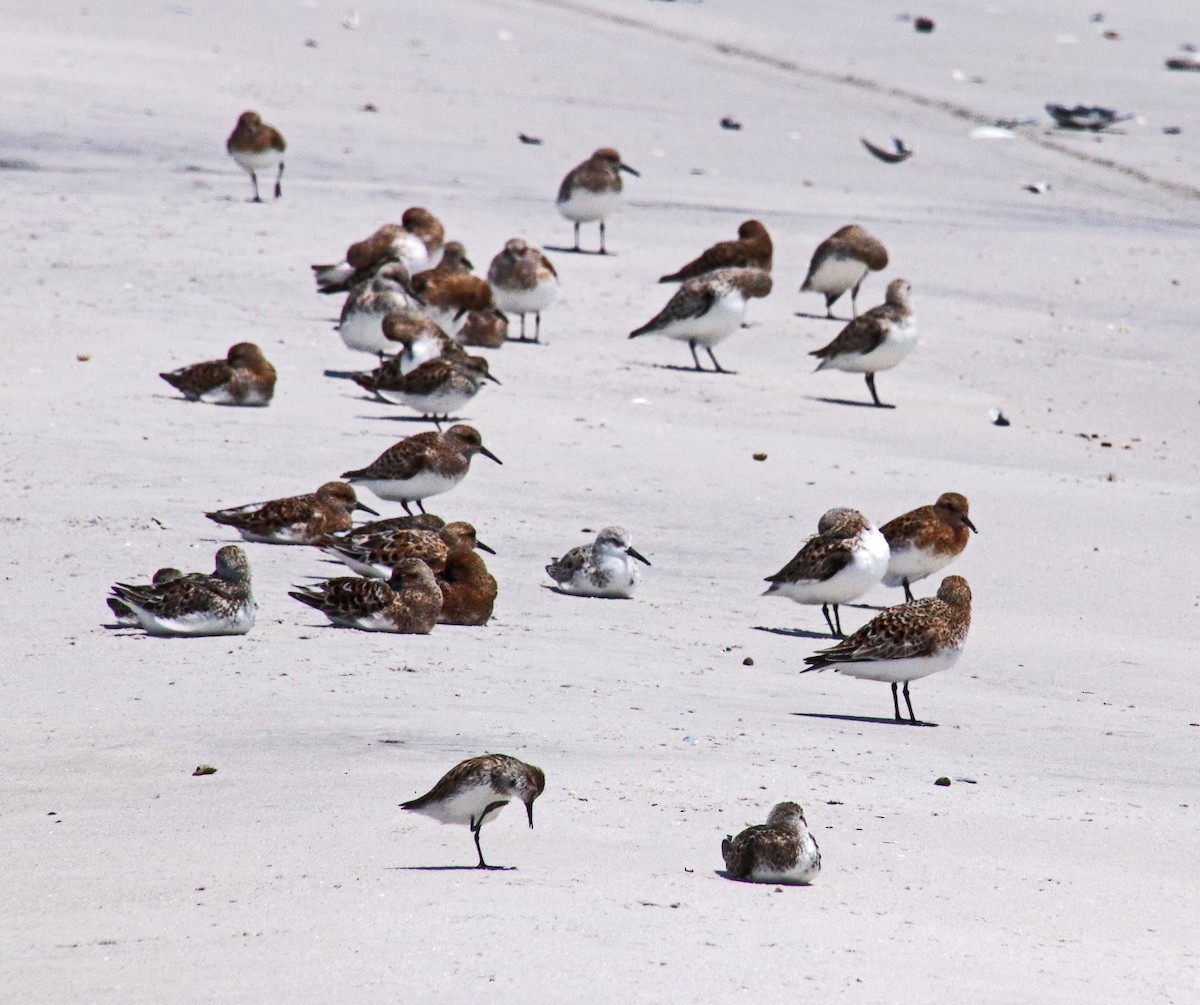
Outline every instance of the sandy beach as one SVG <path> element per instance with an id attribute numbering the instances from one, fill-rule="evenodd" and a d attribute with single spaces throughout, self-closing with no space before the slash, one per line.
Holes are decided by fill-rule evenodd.
<path id="1" fill-rule="evenodd" d="M 0 0 L 0 185 L 8 227 L 0 310 L 9 356 L 0 371 L 4 650 L 0 997 L 14 1002 L 735 1002 L 1193 1002 L 1200 984 L 1195 858 L 1200 832 L 1200 592 L 1194 572 L 1200 475 L 1195 313 L 1200 301 L 1200 74 L 1164 69 L 1196 28 L 1192 3 L 1077 5 L 1026 0 L 922 6 L 937 28 L 923 36 L 886 4 L 626 0 L 445 0 L 436 4 L 169 2 L 29 5 Z M 107 588 L 169 565 L 201 570 L 237 535 L 204 519 L 205 511 L 312 490 L 431 424 L 371 400 L 340 374 L 370 366 L 332 331 L 342 300 L 316 295 L 310 270 L 415 204 L 432 209 L 482 273 L 509 237 L 560 247 L 573 235 L 553 203 L 563 174 L 602 145 L 635 167 L 602 257 L 549 253 L 562 281 L 559 302 L 542 315 L 543 346 L 512 344 L 485 353 L 495 376 L 464 414 L 504 465 L 483 460 L 429 511 L 476 525 L 501 592 L 490 625 L 395 637 L 333 628 L 286 591 L 346 571 L 311 549 L 249 544 L 259 621 L 246 637 L 162 639 L 108 629 Z M 829 640 L 820 610 L 759 595 L 831 506 L 855 506 L 878 524 L 950 491 L 966 494 L 979 532 L 951 567 L 974 591 L 973 626 L 959 665 L 911 685 L 921 729 L 894 723 L 887 685 L 799 671 Z M 881 238 L 892 261 L 863 282 L 859 309 L 881 303 L 889 279 L 910 280 L 922 341 L 905 363 L 879 375 L 880 410 L 857 373 L 814 372 L 809 355 L 838 333 L 817 294 L 798 292 L 815 245 L 851 221 Z M 753 216 L 775 239 L 774 290 L 717 352 L 730 375 L 693 372 L 685 343 L 626 336 L 664 306 L 674 287 L 655 283 Z M 545 769 L 532 832 L 516 805 L 483 832 L 492 872 L 477 870 L 470 833 L 398 810 L 459 760 L 491 750 Z M 825 863 L 811 887 L 734 883 L 722 875 L 721 843 L 786 799 L 802 804 Z M 280 375 L 268 409 L 186 403 L 157 374 L 223 354 L 239 340 L 260 344 Z M 652 563 L 631 601 L 553 593 L 544 565 L 614 523 Z M 249 177 L 226 156 L 223 142 L 244 109 L 257 109 L 289 142 L 281 200 L 251 205 Z M 1136 117 L 1100 134 L 1053 129 L 1045 103 L 1102 105 Z M 880 586 L 841 614 L 848 630 L 904 596 Z M 874 160 L 859 139 L 886 146 L 895 135 L 916 152 L 901 165 Z M 972 139 L 980 125 L 1029 117 L 1008 139 Z M 401 509 L 362 493 L 386 517 Z"/>

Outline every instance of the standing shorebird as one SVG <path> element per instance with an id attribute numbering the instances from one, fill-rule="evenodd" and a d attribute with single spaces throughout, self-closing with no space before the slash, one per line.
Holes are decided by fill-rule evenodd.
<path id="1" fill-rule="evenodd" d="M 896 721 L 902 721 L 897 694 L 897 684 L 902 682 L 910 722 L 916 723 L 909 693 L 909 682 L 952 667 L 961 656 L 970 625 L 972 595 L 966 580 L 957 575 L 944 578 L 935 597 L 911 601 L 884 611 L 839 644 L 806 658 L 806 672 L 829 668 L 857 678 L 891 683 Z"/>
<path id="2" fill-rule="evenodd" d="M 226 359 L 201 362 L 158 375 L 181 393 L 189 400 L 224 405 L 257 407 L 269 404 L 273 397 L 277 376 L 275 369 L 267 360 L 258 346 L 252 343 L 238 343 L 229 348 Z"/>
<path id="3" fill-rule="evenodd" d="M 505 754 L 487 754 L 462 761 L 448 772 L 424 795 L 400 804 L 400 808 L 424 814 L 445 824 L 466 824 L 473 835 L 479 859 L 477 868 L 485 869 L 494 868 L 485 862 L 480 845 L 481 828 L 514 798 L 525 804 L 529 825 L 533 828 L 533 803 L 545 788 L 545 775 L 541 769 Z"/>
<path id="4" fill-rule="evenodd" d="M 969 517 L 969 505 L 966 497 L 958 493 L 948 492 L 941 495 L 933 505 L 923 506 L 896 517 L 880 528 L 891 549 L 887 570 L 882 580 L 885 587 L 903 586 L 906 600 L 912 601 L 911 584 L 942 569 L 964 550 L 972 532 L 978 532 Z"/>
<path id="5" fill-rule="evenodd" d="M 499 380 L 490 374 L 487 360 L 483 356 L 464 356 L 451 358 L 443 356 L 428 361 L 405 374 L 395 374 L 393 368 L 386 365 L 371 373 L 355 374 L 353 378 L 357 384 L 387 402 L 403 405 L 433 419 L 440 429 L 442 420 L 447 421 L 472 400 L 486 380 L 498 384 Z"/>
<path id="6" fill-rule="evenodd" d="M 825 295 L 828 318 L 833 318 L 832 306 L 846 291 L 850 289 L 853 316 L 857 316 L 856 298 L 860 287 L 868 271 L 880 271 L 888 265 L 888 256 L 885 246 L 858 225 L 849 225 L 841 228 L 819 245 L 812 257 L 807 275 L 800 289 L 801 292 L 814 291 Z"/>
<path id="7" fill-rule="evenodd" d="M 319 292 L 326 294 L 344 292 L 373 274 L 384 261 L 399 261 L 411 276 L 437 265 L 443 253 L 444 241 L 444 228 L 440 220 L 424 207 L 410 207 L 403 212 L 401 224 L 385 224 L 367 238 L 350 245 L 341 264 L 311 265 Z"/>
<path id="8" fill-rule="evenodd" d="M 773 244 L 766 228 L 760 221 L 751 219 L 744 222 L 738 227 L 738 240 L 717 242 L 695 259 L 673 273 L 660 277 L 658 283 L 683 282 L 722 268 L 734 267 L 758 269 L 770 273 L 773 262 Z"/>
<path id="9" fill-rule="evenodd" d="M 229 545 L 217 550 L 214 573 L 184 575 L 164 580 L 158 575 L 154 585 L 115 584 L 111 590 L 113 597 L 130 610 L 137 622 L 148 634 L 162 636 L 210 636 L 246 634 L 255 624 L 256 604 L 252 593 L 250 567 L 246 554 L 240 547 Z"/>
<path id="10" fill-rule="evenodd" d="M 240 116 L 234 129 L 227 139 L 226 148 L 230 157 L 251 176 L 253 188 L 252 202 L 261 203 L 256 176 L 257 172 L 278 169 L 273 193 L 276 199 L 281 198 L 281 180 L 284 169 L 283 155 L 286 149 L 285 139 L 276 129 L 264 123 L 257 112 L 245 111 Z"/>
<path id="11" fill-rule="evenodd" d="M 888 285 L 885 304 L 872 308 L 852 321 L 827 345 L 808 354 L 821 360 L 816 371 L 829 368 L 863 374 L 876 407 L 894 407 L 881 402 L 877 394 L 874 379 L 877 372 L 895 367 L 911 353 L 917 342 L 917 324 L 912 310 L 911 285 L 904 279 L 895 279 Z"/>
<path id="12" fill-rule="evenodd" d="M 597 536 L 593 544 L 574 547 L 560 558 L 553 558 L 545 570 L 563 592 L 583 596 L 610 598 L 629 598 L 640 577 L 633 559 L 648 566 L 651 562 L 632 547 L 630 535 L 623 527 L 612 526 L 603 529 Z"/>
<path id="13" fill-rule="evenodd" d="M 365 468 L 344 472 L 341 477 L 353 483 L 361 483 L 382 499 L 400 502 L 407 513 L 412 514 L 409 505 L 413 501 L 424 513 L 423 499 L 449 491 L 463 479 L 469 470 L 471 458 L 476 454 L 481 454 L 499 464 L 503 463 L 484 446 L 479 432 L 469 425 L 457 424 L 445 432 L 425 432 L 408 437 L 392 446 Z"/>
<path id="14" fill-rule="evenodd" d="M 535 314 L 535 343 L 540 341 L 540 313 L 554 303 L 558 290 L 558 277 L 553 265 L 542 252 L 516 237 L 506 242 L 504 249 L 492 259 L 488 273 L 488 280 L 492 288 L 497 307 L 507 314 L 519 314 L 521 319 L 521 332 L 519 341 L 526 341 L 526 314 Z"/>
<path id="15" fill-rule="evenodd" d="M 314 493 L 282 498 L 206 513 L 207 518 L 219 524 L 235 528 L 246 541 L 294 545 L 311 545 L 319 543 L 326 535 L 346 531 L 352 528 L 351 514 L 357 510 L 379 516 L 377 512 L 359 501 L 353 488 L 345 482 L 333 481 L 321 485 Z"/>
<path id="16" fill-rule="evenodd" d="M 618 152 L 611 148 L 600 148 L 566 175 L 561 183 L 556 202 L 560 214 L 574 223 L 574 248 L 565 250 L 580 252 L 580 223 L 599 221 L 600 246 L 598 254 L 608 255 L 605 244 L 605 219 L 619 207 L 623 184 L 619 173 L 623 171 L 639 178 L 639 172 L 623 162 Z"/>
<path id="17" fill-rule="evenodd" d="M 760 269 L 731 267 L 720 269 L 686 281 L 653 319 L 629 334 L 631 339 L 648 333 L 688 342 L 697 372 L 702 370 L 696 351 L 696 345 L 702 345 L 713 363 L 716 372 L 729 373 L 720 366 L 713 353 L 713 347 L 740 328 L 744 320 L 748 299 L 767 296 L 771 292 L 772 282 L 770 275 Z"/>
<path id="18" fill-rule="evenodd" d="M 765 823 L 748 827 L 735 837 L 727 836 L 722 843 L 722 852 L 728 876 L 753 882 L 806 885 L 821 871 L 821 857 L 817 842 L 808 829 L 802 808 L 796 802 L 781 802 L 773 807 Z"/>
<path id="19" fill-rule="evenodd" d="M 763 595 L 784 597 L 801 604 L 820 605 L 832 635 L 843 637 L 838 606 L 858 599 L 880 582 L 888 566 L 888 544 L 883 535 L 857 509 L 837 508 L 825 512 L 818 524 L 818 533 L 806 541 L 799 551 L 780 571 L 765 579 L 772 584 Z"/>

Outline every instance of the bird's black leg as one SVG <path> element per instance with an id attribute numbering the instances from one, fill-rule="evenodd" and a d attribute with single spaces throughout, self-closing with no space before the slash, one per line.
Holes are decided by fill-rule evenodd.
<path id="1" fill-rule="evenodd" d="M 909 693 L 909 681 L 904 681 L 903 692 L 908 710 L 910 721 L 914 723 L 917 722 L 913 710 Z"/>
<path id="2" fill-rule="evenodd" d="M 856 301 L 862 280 L 861 280 L 851 289 L 852 314 L 852 318 L 857 318 L 857 306 Z"/>
<path id="3" fill-rule="evenodd" d="M 836 634 L 840 637 L 844 638 L 845 636 L 840 624 L 840 617 L 839 606 L 833 603 L 832 608 L 834 619 L 836 626 Z"/>
<path id="4" fill-rule="evenodd" d="M 540 311 L 535 314 L 535 335 L 533 340 L 536 344 L 540 342 Z"/>
<path id="5" fill-rule="evenodd" d="M 831 635 L 837 636 L 840 634 L 835 627 L 829 612 L 829 604 L 822 604 L 822 612 L 827 622 Z"/>
<path id="6" fill-rule="evenodd" d="M 414 500 L 422 515 L 426 513 L 422 500 Z"/>
<path id="7" fill-rule="evenodd" d="M 877 394 L 875 386 L 875 373 L 868 373 L 864 376 L 875 405 L 878 407 L 884 407 Z"/>
<path id="8" fill-rule="evenodd" d="M 486 863 L 482 854 L 480 842 L 482 819 L 478 823 L 472 822 L 470 828 L 473 834 L 479 860 L 476 868 L 487 869 L 491 868 Z"/>
<path id="9" fill-rule="evenodd" d="M 253 191 L 254 195 L 251 201 L 257 203 L 261 203 L 262 201 L 258 190 L 256 174 L 251 170 L 250 174 L 252 181 Z"/>
<path id="10" fill-rule="evenodd" d="M 578 221 L 574 223 L 574 251 L 580 251 L 580 224 Z"/>
<path id="11" fill-rule="evenodd" d="M 284 170 L 284 165 L 282 161 L 280 163 L 274 190 L 274 195 L 276 199 L 280 198 L 282 193 L 281 188 L 281 181 Z"/>
<path id="12" fill-rule="evenodd" d="M 526 338 L 526 317 L 524 313 L 520 314 L 521 321 L 521 325 L 520 340 L 525 342 Z"/>
<path id="13" fill-rule="evenodd" d="M 716 372 L 726 373 L 730 373 L 730 372 L 721 367 L 712 351 L 711 347 L 705 347 L 708 354 L 714 365 Z"/>
<path id="14" fill-rule="evenodd" d="M 911 602 L 914 598 L 907 577 L 902 582 L 905 593 L 906 602 Z"/>
<path id="15" fill-rule="evenodd" d="M 834 316 L 832 312 L 832 304 L 836 298 L 832 297 L 828 294 L 825 294 L 827 309 L 827 318 L 832 320 Z"/>
<path id="16" fill-rule="evenodd" d="M 895 714 L 895 720 L 899 722 L 903 721 L 899 708 L 898 700 L 897 683 L 892 681 L 891 688 L 893 697 Z"/>
<path id="17" fill-rule="evenodd" d="M 602 219 L 599 224 L 600 244 L 599 254 L 603 255 L 607 255 L 605 240 L 605 223 Z"/>
<path id="18" fill-rule="evenodd" d="M 694 339 L 688 342 L 694 362 L 695 368 L 698 372 L 702 370 L 696 351 L 696 343 Z"/>
<path id="19" fill-rule="evenodd" d="M 401 500 L 402 506 L 406 514 L 411 516 L 412 514 L 408 500 Z"/>

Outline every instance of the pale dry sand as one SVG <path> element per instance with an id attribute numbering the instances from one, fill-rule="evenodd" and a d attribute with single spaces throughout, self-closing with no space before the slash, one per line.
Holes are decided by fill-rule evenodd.
<path id="1" fill-rule="evenodd" d="M 976 1002 L 1194 1001 L 1197 983 L 1197 478 L 1198 75 L 1162 69 L 1194 23 L 1190 4 L 1107 4 L 1101 27 L 1082 5 L 928 3 L 936 32 L 921 38 L 885 4 L 838 4 L 467 1 L 360 5 L 357 31 L 342 28 L 348 5 L 188 3 L 0 5 L 6 362 L 0 370 L 4 550 L 0 997 L 15 1002 L 737 1001 Z M 289 584 L 337 572 L 307 550 L 249 545 L 262 612 L 247 638 L 163 641 L 104 631 L 106 587 L 169 564 L 204 569 L 227 536 L 202 511 L 311 489 L 417 429 L 323 372 L 363 367 L 329 329 L 338 305 L 313 293 L 309 269 L 414 203 L 432 207 L 481 269 L 511 235 L 550 245 L 570 241 L 551 200 L 564 171 L 606 143 L 642 172 L 608 234 L 614 259 L 557 256 L 563 299 L 543 317 L 544 349 L 512 345 L 489 355 L 503 387 L 486 387 L 469 413 L 505 466 L 478 460 L 464 485 L 429 508 L 477 524 L 502 590 L 493 625 L 401 639 L 331 629 L 285 594 Z M 886 686 L 797 671 L 822 640 L 820 611 L 757 596 L 830 505 L 855 505 L 880 522 L 951 489 L 968 494 L 980 532 L 956 566 L 975 590 L 975 625 L 959 667 L 912 686 L 916 712 L 940 728 L 894 727 Z M 883 238 L 894 264 L 864 284 L 861 306 L 879 303 L 889 277 L 912 280 L 923 344 L 878 385 L 892 412 L 819 400 L 867 401 L 860 376 L 812 372 L 806 353 L 837 332 L 798 287 L 815 243 L 850 220 Z M 754 215 L 776 236 L 776 291 L 717 355 L 737 376 L 692 375 L 685 345 L 624 337 L 670 296 L 653 282 Z M 525 757 L 548 773 L 532 833 L 512 808 L 484 834 L 488 857 L 513 871 L 473 872 L 470 835 L 397 810 L 459 759 L 490 749 Z M 722 879 L 719 842 L 787 798 L 804 804 L 826 862 L 813 887 L 781 891 Z M 548 591 L 543 563 L 605 524 L 623 523 L 654 565 L 630 603 L 568 598 Z M 278 400 L 266 411 L 185 404 L 155 374 L 256 340 L 280 370 Z M 282 202 L 248 206 L 249 179 L 224 156 L 223 141 L 242 109 L 257 108 L 290 142 Z M 1112 137 L 1049 134 L 1042 104 L 1097 102 L 1144 115 Z M 1044 123 L 1021 139 L 985 143 L 941 103 Z M 918 152 L 897 168 L 870 159 L 857 142 L 897 134 Z M 872 612 L 844 608 L 848 628 Z"/>

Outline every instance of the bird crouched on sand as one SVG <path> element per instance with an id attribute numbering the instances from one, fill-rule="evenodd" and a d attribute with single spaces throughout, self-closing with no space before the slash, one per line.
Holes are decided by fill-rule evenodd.
<path id="1" fill-rule="evenodd" d="M 909 682 L 952 667 L 961 656 L 970 626 L 972 594 L 966 580 L 957 575 L 944 578 L 935 597 L 911 601 L 884 611 L 840 643 L 806 658 L 806 672 L 829 668 L 849 676 L 891 683 L 896 721 L 902 721 L 897 694 L 897 685 L 902 682 L 910 722 L 916 723 L 909 694 Z"/>
<path id="2" fill-rule="evenodd" d="M 216 523 L 234 528 L 248 541 L 294 545 L 310 545 L 318 543 L 327 535 L 349 530 L 352 526 L 352 512 L 362 511 L 378 516 L 377 512 L 359 501 L 353 487 L 342 481 L 332 481 L 322 485 L 313 493 L 248 504 L 207 513 L 206 517 Z"/>
<path id="3" fill-rule="evenodd" d="M 274 198 L 281 198 L 281 180 L 284 169 L 283 155 L 286 149 L 284 138 L 275 128 L 263 122 L 259 114 L 254 111 L 245 111 L 240 116 L 234 129 L 227 139 L 226 148 L 230 157 L 251 176 L 253 189 L 253 202 L 262 203 L 257 184 L 257 172 L 277 169 L 274 191 Z"/>
<path id="4" fill-rule="evenodd" d="M 424 207 L 413 206 L 404 211 L 400 224 L 385 224 L 367 238 L 350 245 L 342 263 L 311 266 L 320 293 L 331 294 L 348 291 L 352 286 L 370 277 L 385 260 L 396 261 L 403 265 L 410 276 L 437 265 L 443 253 L 445 232 L 441 221 Z"/>
<path id="5" fill-rule="evenodd" d="M 828 317 L 833 319 L 832 306 L 848 289 L 851 293 L 852 315 L 857 316 L 856 298 L 867 271 L 880 271 L 888 265 L 888 254 L 884 245 L 858 225 L 849 225 L 841 228 L 819 245 L 813 254 L 805 280 L 800 288 L 801 292 L 812 291 L 822 293 L 825 297 Z"/>
<path id="6" fill-rule="evenodd" d="M 545 789 L 545 776 L 542 769 L 505 754 L 487 754 L 462 761 L 448 772 L 426 794 L 400 804 L 401 808 L 428 816 L 444 824 L 467 825 L 473 835 L 478 857 L 478 869 L 494 868 L 485 863 L 480 844 L 481 828 L 513 799 L 521 801 L 526 809 L 529 827 L 533 828 L 533 803 Z"/>
<path id="7" fill-rule="evenodd" d="M 498 464 L 502 463 L 483 443 L 480 433 L 470 425 L 457 424 L 444 432 L 426 432 L 407 437 L 386 450 L 367 467 L 343 473 L 341 477 L 350 482 L 364 485 L 381 498 L 400 502 L 407 513 L 412 514 L 408 503 L 415 502 L 424 513 L 423 499 L 453 489 L 468 473 L 472 457 L 481 454 Z"/>
<path id="8" fill-rule="evenodd" d="M 331 557 L 341 560 L 358 575 L 378 579 L 387 579 L 396 563 L 402 558 L 415 557 L 425 562 L 438 577 L 443 571 L 450 554 L 457 549 L 478 549 L 494 555 L 493 550 L 477 538 L 476 529 L 470 524 L 460 520 L 439 527 L 397 527 L 366 536 L 353 532 L 349 535 L 334 535 L 326 538 L 320 547 Z M 391 521 L 381 521 L 372 526 L 379 526 Z"/>
<path id="9" fill-rule="evenodd" d="M 560 558 L 553 558 L 545 571 L 556 583 L 560 591 L 576 595 L 606 598 L 629 598 L 640 579 L 634 560 L 650 566 L 651 562 L 633 548 L 628 530 L 612 525 L 603 529 L 592 544 L 573 547 Z"/>
<path id="10" fill-rule="evenodd" d="M 969 516 L 969 502 L 963 494 L 948 492 L 941 495 L 933 505 L 920 507 L 895 518 L 880 528 L 890 547 L 888 568 L 881 582 L 888 587 L 903 586 L 906 600 L 913 600 L 911 584 L 944 568 L 965 549 L 971 534 L 978 531 Z"/>
<path id="11" fill-rule="evenodd" d="M 771 585 L 763 595 L 784 597 L 801 604 L 820 605 L 832 635 L 842 637 L 838 605 L 857 600 L 880 582 L 888 566 L 889 548 L 884 535 L 857 510 L 846 508 L 833 508 L 824 513 L 818 524 L 818 533 L 807 540 L 794 557 L 779 572 L 765 578 Z"/>
<path id="12" fill-rule="evenodd" d="M 418 309 L 417 300 L 412 291 L 412 283 L 407 270 L 401 263 L 389 260 L 383 263 L 372 276 L 352 287 L 343 305 L 336 328 L 344 344 L 349 349 L 381 356 L 390 351 L 398 351 L 383 329 L 384 319 L 395 313 Z"/>
<path id="13" fill-rule="evenodd" d="M 149 634 L 161 636 L 211 636 L 246 634 L 254 625 L 257 606 L 252 593 L 250 567 L 244 551 L 239 546 L 224 546 L 216 552 L 215 569 L 211 575 L 193 574 L 157 581 L 153 585 L 115 584 L 111 590 L 112 596 L 130 610 L 139 625 Z"/>
<path id="14" fill-rule="evenodd" d="M 872 308 L 849 323 L 828 345 L 809 353 L 820 360 L 817 371 L 829 368 L 863 374 L 876 407 L 890 407 L 881 402 L 876 392 L 875 376 L 877 372 L 895 367 L 909 355 L 917 343 L 917 324 L 912 310 L 911 285 L 904 279 L 895 279 L 888 285 L 885 304 Z"/>
<path id="15" fill-rule="evenodd" d="M 416 558 L 402 558 L 397 562 L 388 581 L 357 577 L 343 577 L 324 581 L 313 586 L 298 586 L 288 595 L 319 611 L 336 625 L 368 631 L 408 634 L 429 634 L 436 624 L 442 605 L 442 594 L 427 564 Z"/>
<path id="16" fill-rule="evenodd" d="M 413 279 L 412 290 L 419 310 L 435 322 L 449 335 L 455 336 L 463 326 L 469 313 L 475 311 L 490 311 L 507 320 L 502 311 L 497 308 L 491 286 L 487 281 L 469 274 L 447 274 L 428 271 Z"/>
<path id="17" fill-rule="evenodd" d="M 658 283 L 681 282 L 695 278 L 718 269 L 733 267 L 758 269 L 770 273 L 773 262 L 773 243 L 765 226 L 759 220 L 747 220 L 740 225 L 737 240 L 717 242 L 695 259 L 673 273 L 660 277 Z"/>
<path id="18" fill-rule="evenodd" d="M 618 152 L 611 148 L 599 148 L 586 160 L 568 172 L 561 183 L 556 202 L 560 214 L 574 223 L 574 248 L 565 250 L 580 252 L 580 223 L 598 221 L 600 242 L 598 254 L 608 255 L 605 244 L 605 220 L 619 208 L 623 186 L 620 173 L 625 172 L 639 178 L 639 172 L 623 162 Z"/>
<path id="19" fill-rule="evenodd" d="M 773 807 L 765 823 L 748 827 L 735 837 L 727 836 L 722 843 L 722 852 L 728 876 L 752 882 L 802 885 L 810 883 L 821 870 L 821 857 L 818 845 L 808 828 L 802 808 L 796 802 L 780 802 Z"/>
<path id="20" fill-rule="evenodd" d="M 702 369 L 696 351 L 696 345 L 702 345 L 712 361 L 716 372 L 727 373 L 713 355 L 713 347 L 740 328 L 744 320 L 748 299 L 767 296 L 772 290 L 772 280 L 769 274 L 757 268 L 731 268 L 720 269 L 686 281 L 653 319 L 630 333 L 629 338 L 652 334 L 688 342 L 697 372 Z"/>
<path id="21" fill-rule="evenodd" d="M 473 532 L 450 547 L 441 571 L 435 574 L 443 595 L 443 603 L 439 624 L 471 626 L 485 626 L 492 615 L 499 587 L 476 548 L 495 554 L 476 540 Z"/>
<path id="22" fill-rule="evenodd" d="M 215 404 L 241 406 L 265 406 L 272 400 L 277 377 L 274 367 L 267 361 L 260 348 L 252 343 L 237 343 L 230 348 L 225 359 L 202 362 L 159 374 L 161 378 L 182 393 L 188 400 Z"/>

